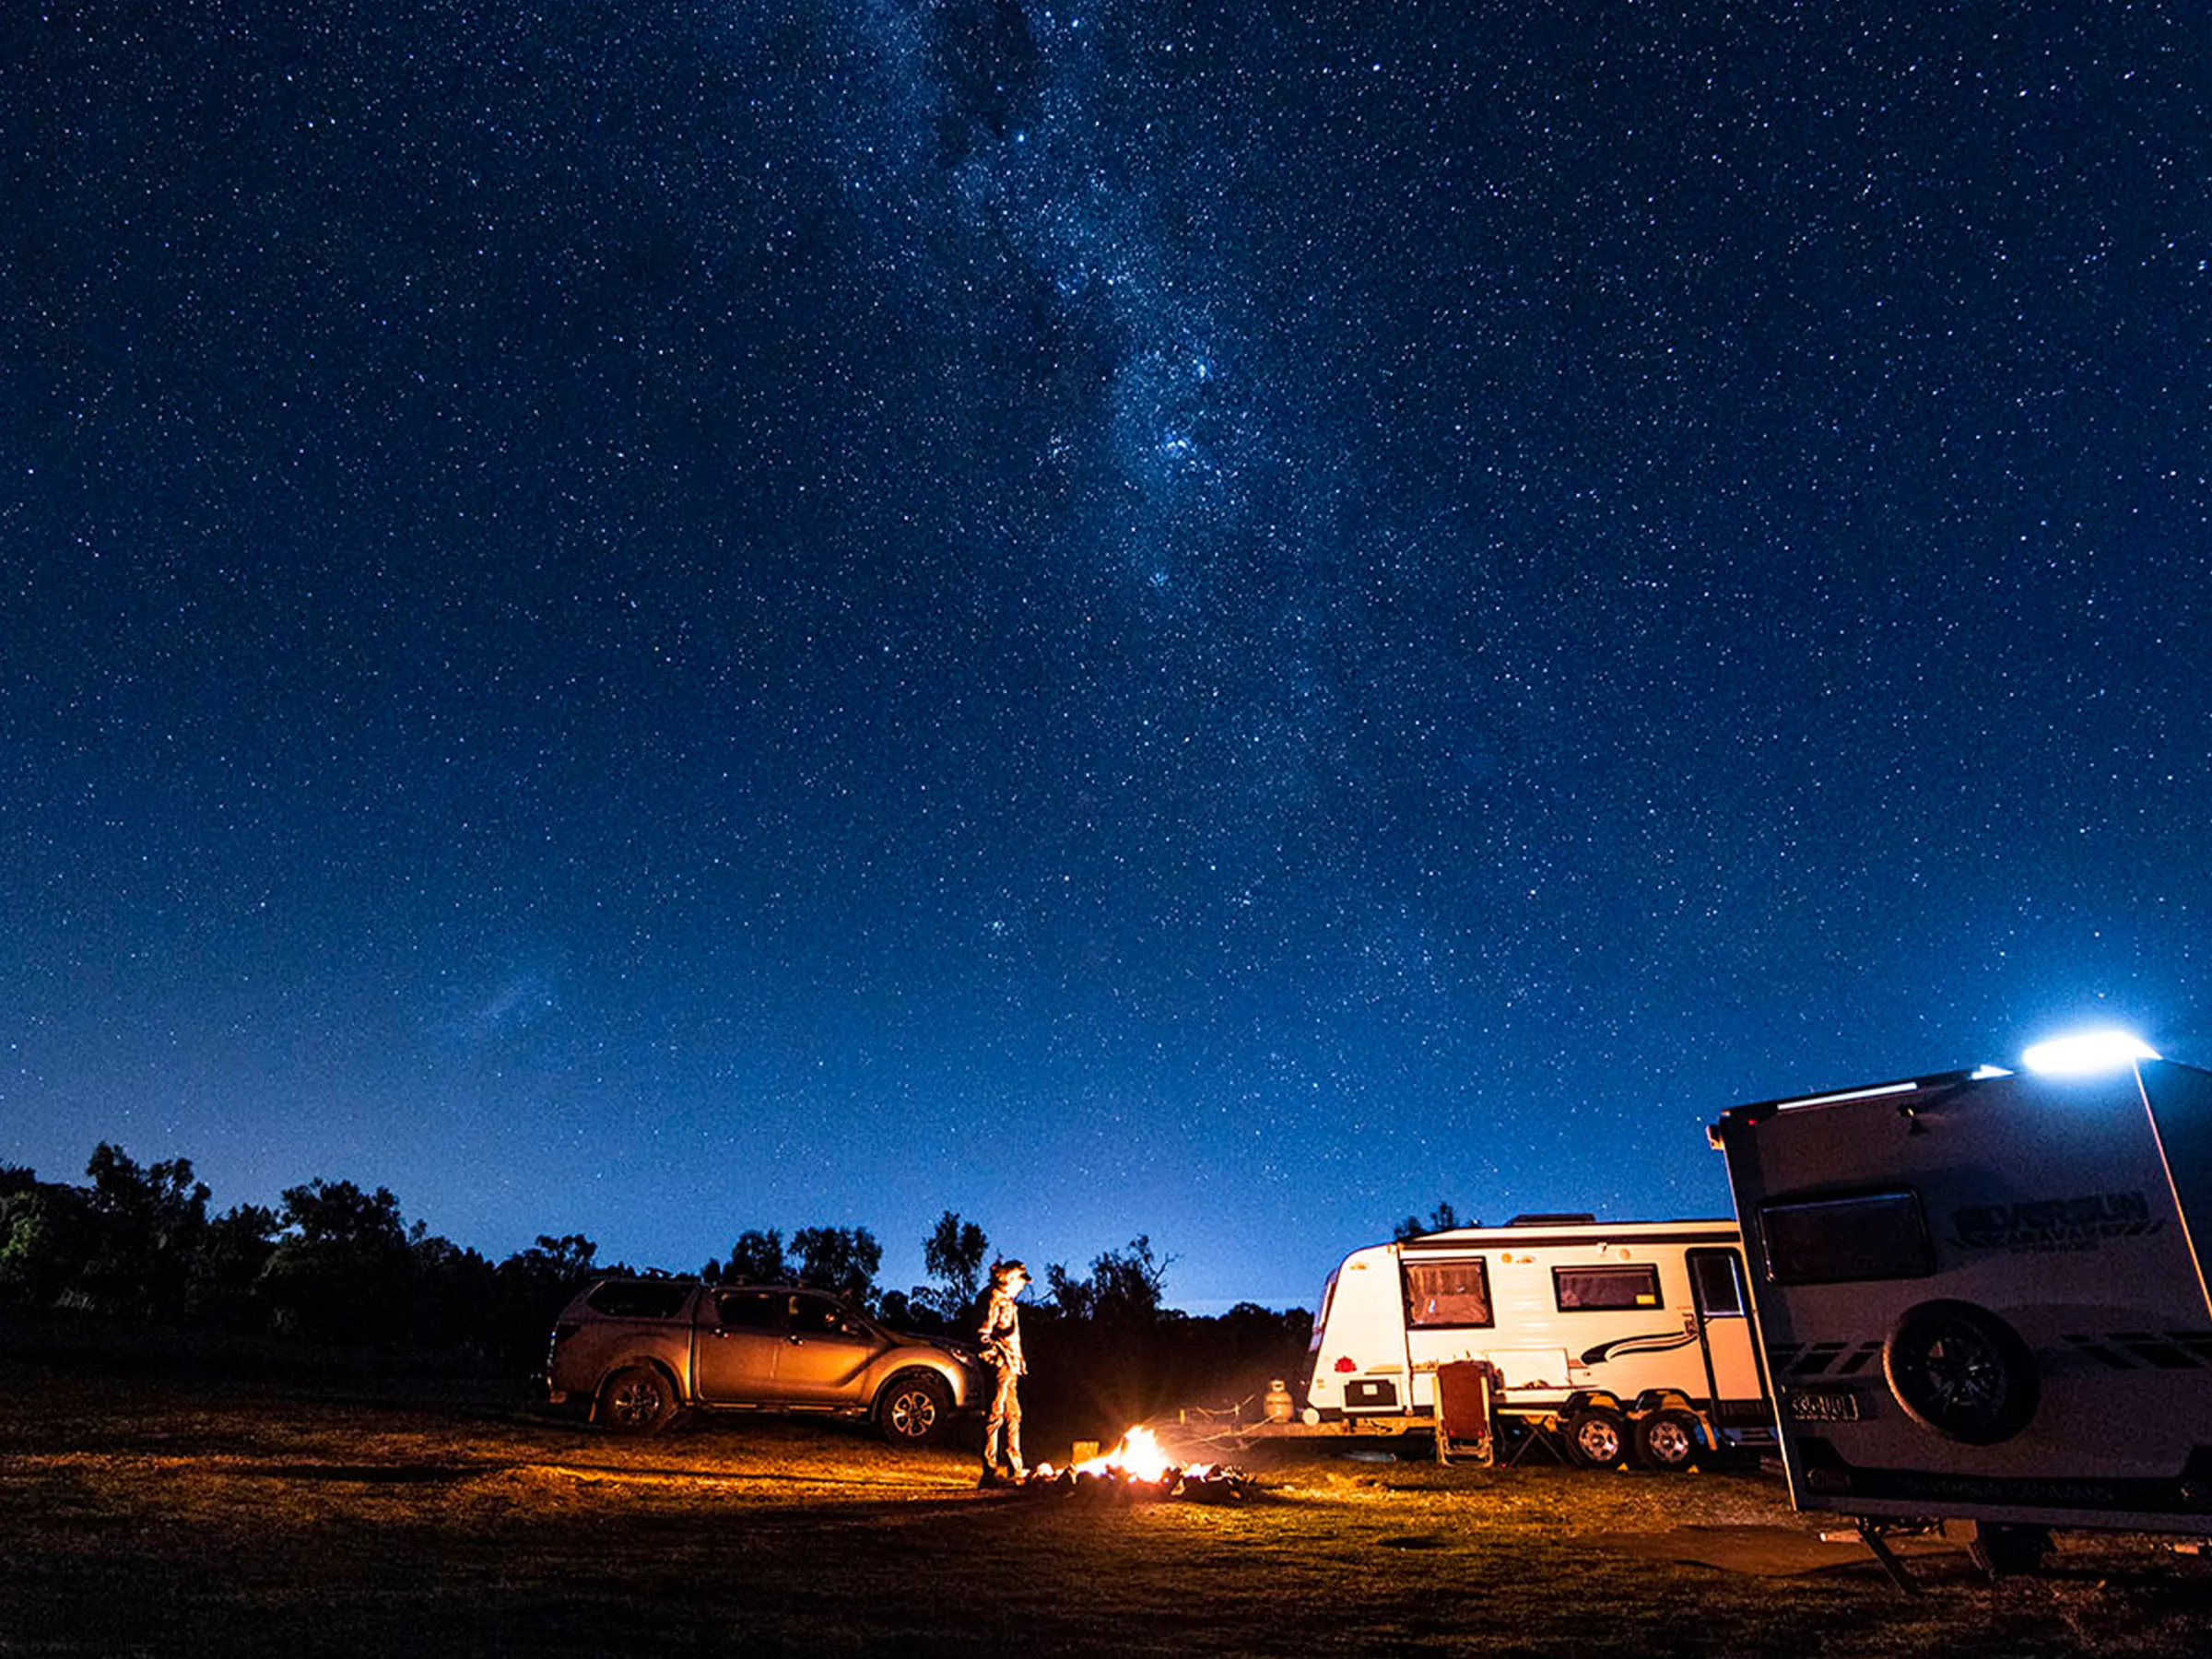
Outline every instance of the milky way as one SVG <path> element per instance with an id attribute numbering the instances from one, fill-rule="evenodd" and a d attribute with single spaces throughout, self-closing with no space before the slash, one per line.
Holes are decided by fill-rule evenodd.
<path id="1" fill-rule="evenodd" d="M 225 0 L 194 9 L 96 3 L 10 20 L 0 94 L 0 1159 L 76 1180 L 95 1142 L 194 1161 L 225 1206 L 320 1176 L 392 1186 L 411 1219 L 498 1255 L 543 1232 L 587 1232 L 607 1256 L 689 1269 L 750 1226 L 867 1225 L 902 1286 L 946 1207 L 1027 1258 L 1072 1265 L 1148 1233 L 1183 1306 L 1310 1300 L 1335 1259 L 1413 1211 L 1720 1214 L 1726 1191 L 1702 1126 L 1731 1102 L 1992 1061 L 2080 1019 L 2125 1024 L 2200 1064 L 2212 706 L 2205 688 L 2212 210 L 2207 23 L 2173 4 L 1864 18 L 1795 7 L 1147 6 L 301 6 Z"/>

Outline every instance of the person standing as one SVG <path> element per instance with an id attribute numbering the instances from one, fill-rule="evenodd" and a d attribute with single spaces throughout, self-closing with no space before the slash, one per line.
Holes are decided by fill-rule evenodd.
<path id="1" fill-rule="evenodd" d="M 991 1272 L 991 1285 L 979 1331 L 982 1358 L 994 1371 L 995 1382 L 986 1424 L 982 1484 L 1020 1481 L 1027 1474 L 1021 1454 L 1018 1381 L 1027 1372 L 1019 1329 L 1018 1298 L 1030 1281 L 1025 1266 L 1018 1259 L 996 1263 Z"/>

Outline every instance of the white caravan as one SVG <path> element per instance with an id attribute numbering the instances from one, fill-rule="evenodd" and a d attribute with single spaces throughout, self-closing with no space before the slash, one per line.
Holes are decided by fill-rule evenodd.
<path id="1" fill-rule="evenodd" d="M 1500 1424 L 1552 1434 L 1577 1464 L 1610 1467 L 1630 1452 L 1648 1466 L 1678 1469 L 1723 1441 L 1771 1439 L 1771 1418 L 1748 1314 L 1738 1228 L 1726 1219 L 1606 1223 L 1581 1215 L 1521 1217 L 1506 1226 L 1453 1229 L 1355 1251 L 1329 1278 L 1313 1332 L 1306 1398 L 1307 1421 L 1428 1429 L 1437 1424 L 1439 1367 L 1477 1360 L 1494 1369 L 1493 1409 Z"/>
<path id="2" fill-rule="evenodd" d="M 2099 1074 L 2059 1076 L 1961 1072 L 1730 1109 L 1714 1127 L 1744 1226 L 1791 1492 L 1799 1509 L 1842 1512 L 1866 1524 L 1954 1517 L 1979 1523 L 1992 1570 L 2034 1565 L 2053 1524 L 2212 1535 L 2212 1314 L 2200 1253 L 2212 1240 L 2212 1074 L 2138 1053 Z"/>

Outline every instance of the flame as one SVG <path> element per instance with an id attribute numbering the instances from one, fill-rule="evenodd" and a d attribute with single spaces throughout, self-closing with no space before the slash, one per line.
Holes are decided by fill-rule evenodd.
<path id="1" fill-rule="evenodd" d="M 1159 1483 L 1171 1472 L 1182 1473 L 1182 1465 L 1164 1453 L 1152 1430 L 1140 1426 L 1129 1429 L 1117 1445 L 1099 1457 L 1075 1465 L 1076 1475 L 1102 1476 L 1113 1474 L 1138 1480 Z"/>

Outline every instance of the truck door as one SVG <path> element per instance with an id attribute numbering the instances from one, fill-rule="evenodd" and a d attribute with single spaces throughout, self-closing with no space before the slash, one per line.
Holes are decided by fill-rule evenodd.
<path id="1" fill-rule="evenodd" d="M 880 1347 L 872 1335 L 837 1302 L 826 1297 L 797 1292 L 790 1297 L 787 1338 L 778 1361 L 777 1395 L 786 1403 L 836 1405 L 857 1403 L 867 1368 Z"/>
<path id="2" fill-rule="evenodd" d="M 725 1287 L 712 1293 L 712 1311 L 697 1331 L 694 1386 L 699 1399 L 706 1404 L 761 1405 L 772 1398 L 779 1355 L 786 1340 L 782 1324 L 783 1293 Z"/>
<path id="3" fill-rule="evenodd" d="M 1705 1365 L 1711 1407 L 1716 1423 L 1765 1422 L 1767 1417 L 1759 1360 L 1751 1329 L 1742 1260 L 1735 1248 L 1714 1247 L 1689 1250 L 1686 1254 Z M 1724 1407 L 1732 1401 L 1743 1409 L 1732 1414 Z"/>

